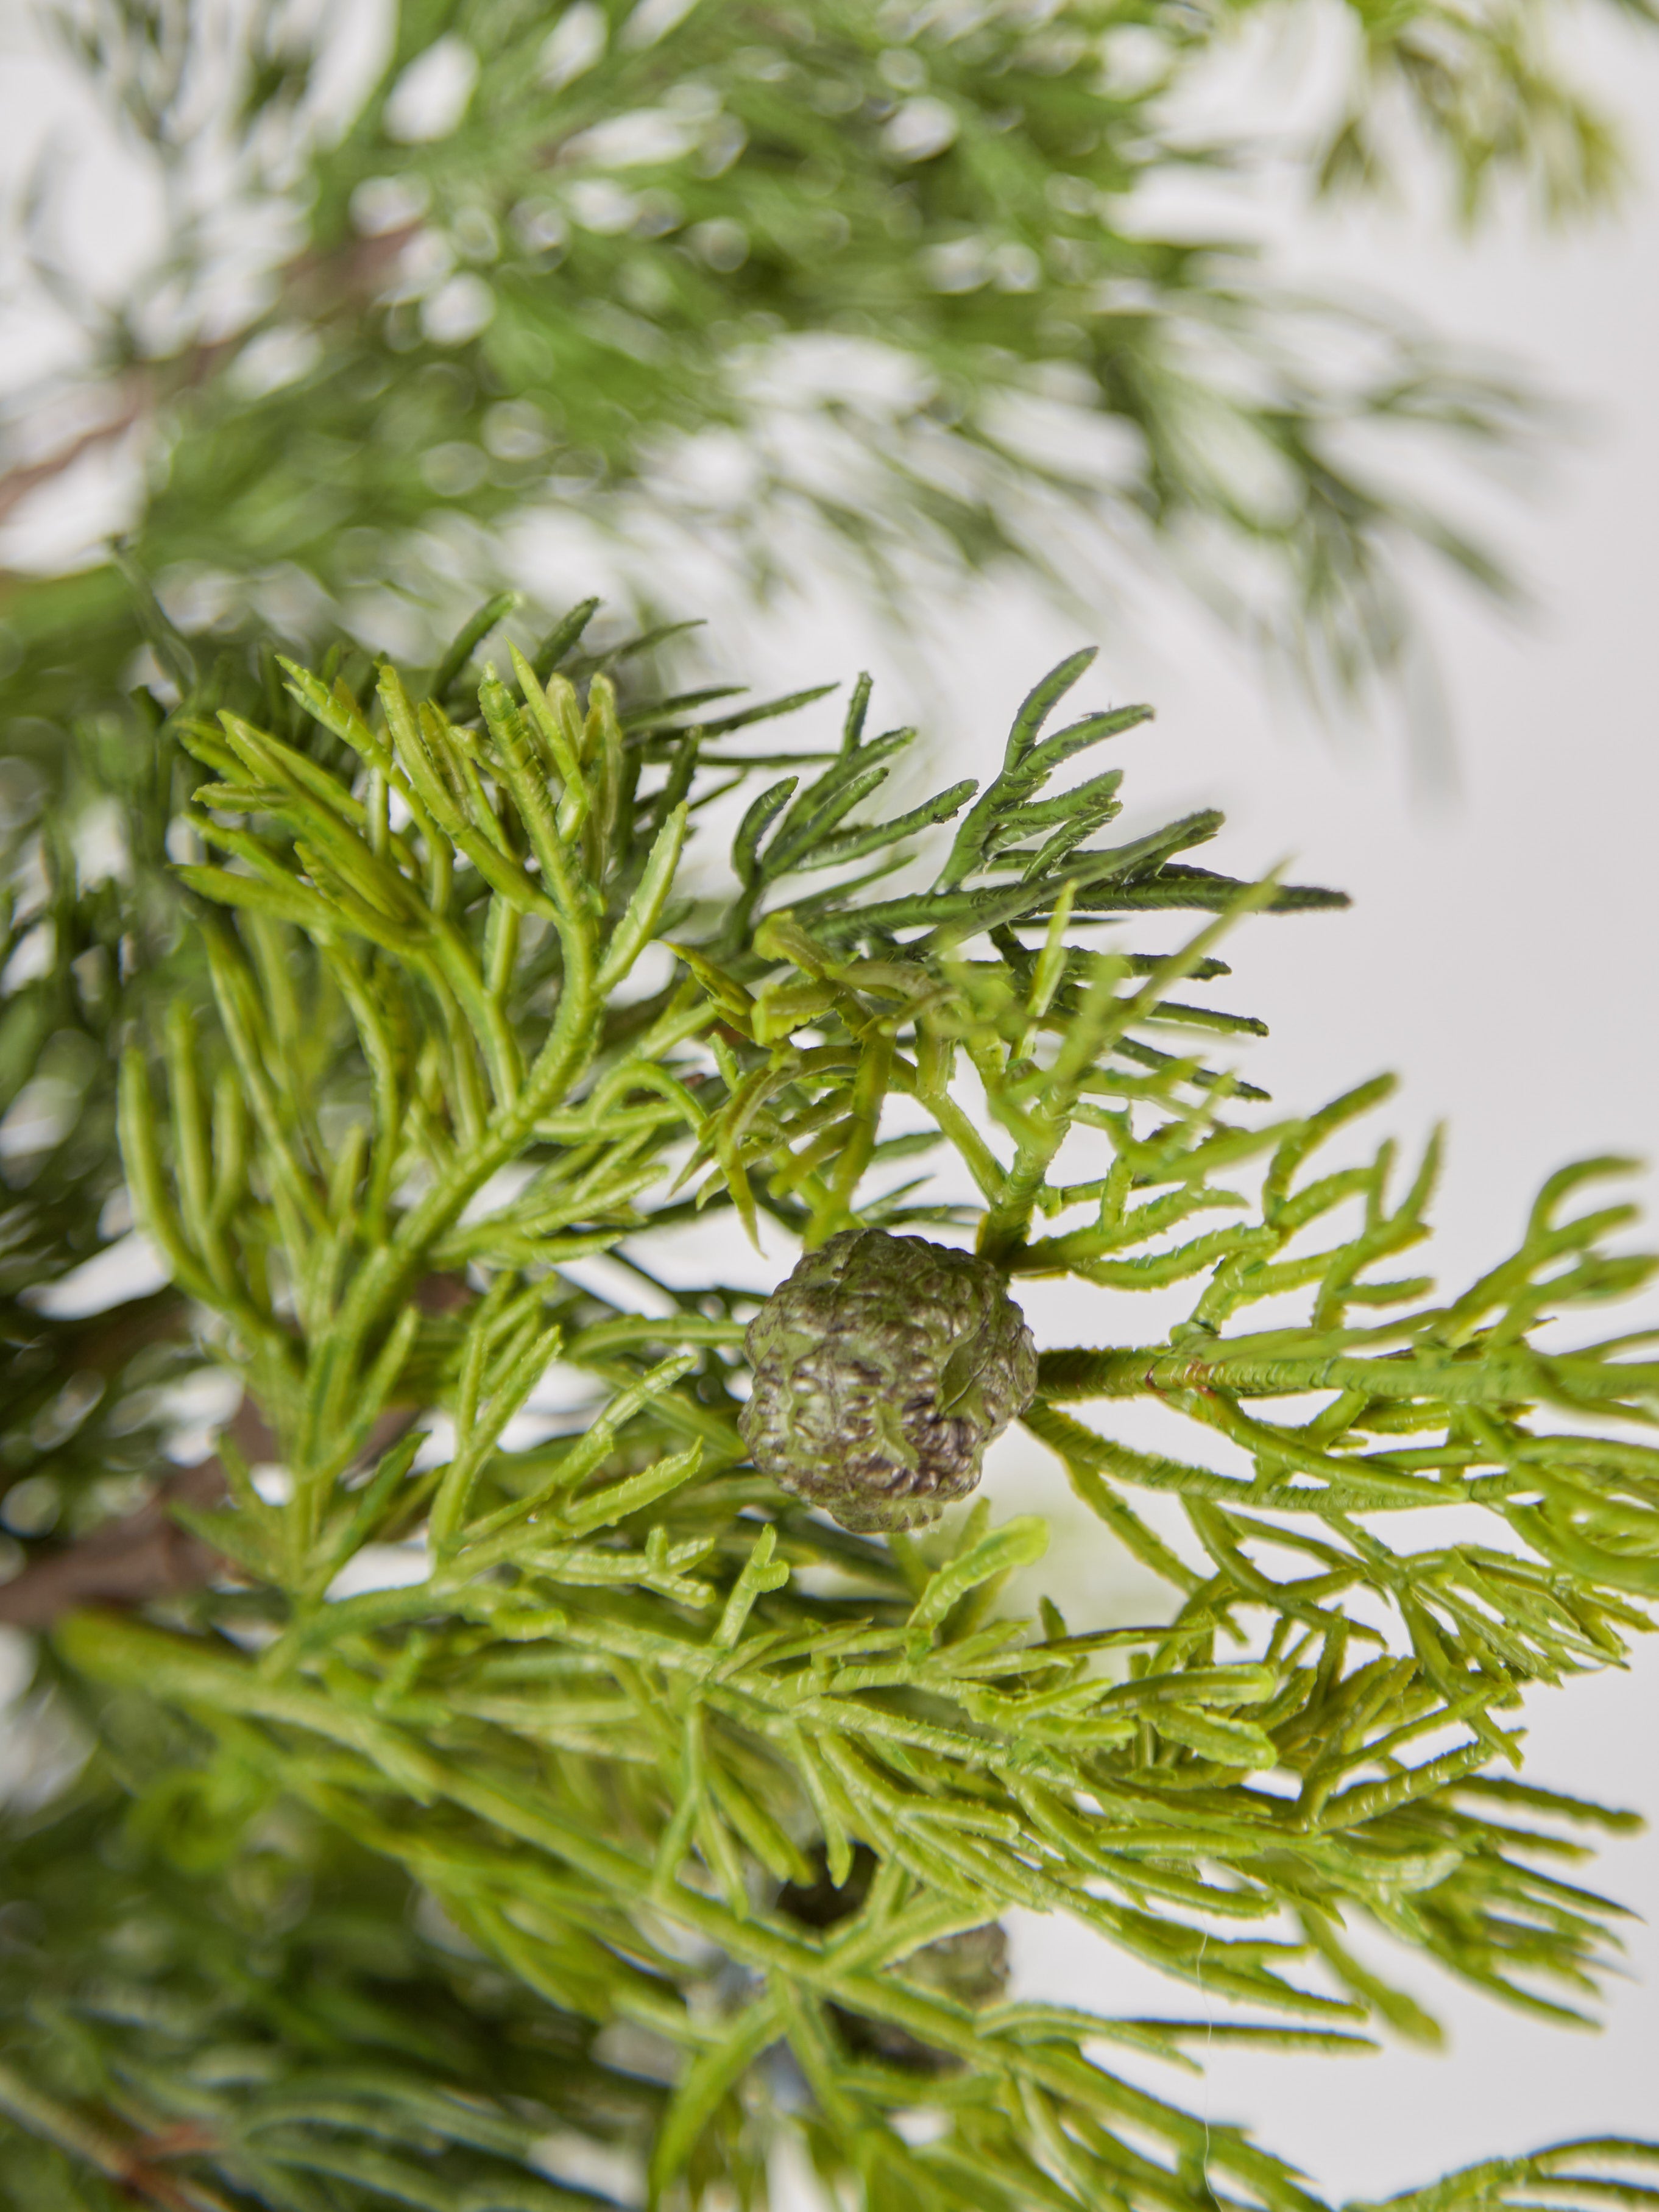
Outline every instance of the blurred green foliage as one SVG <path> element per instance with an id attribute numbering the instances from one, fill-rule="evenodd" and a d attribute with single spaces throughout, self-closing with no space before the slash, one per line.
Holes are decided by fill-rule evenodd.
<path id="1" fill-rule="evenodd" d="M 1247 135 L 1192 120 L 1193 90 L 1243 37 L 1324 38 L 1345 94 L 1312 102 L 1292 141 L 1310 189 L 1381 183 L 1393 166 L 1437 165 L 1468 211 L 1516 179 L 1558 211 L 1604 197 L 1620 168 L 1613 134 L 1547 43 L 1557 11 L 1537 5 L 1194 8 L 1183 0 L 654 5 L 414 0 L 394 9 L 379 76 L 343 120 L 324 100 L 335 21 L 297 9 L 62 0 L 58 27 L 163 191 L 163 236 L 112 301 L 85 286 L 58 240 L 50 164 L 33 199 L 38 278 L 82 334 L 73 434 L 52 443 L 66 379 L 13 394 L 14 495 L 102 435 L 137 440 L 145 476 L 132 546 L 188 629 L 272 629 L 310 647 L 337 621 L 399 651 L 521 565 L 513 526 L 553 511 L 606 538 L 632 587 L 659 604 L 679 598 L 640 533 L 678 516 L 686 549 L 713 540 L 760 583 L 789 574 L 803 519 L 849 547 L 884 592 L 913 580 L 919 559 L 1019 560 L 1085 600 L 1100 582 L 1089 548 L 1114 533 L 1138 562 L 1158 538 L 1180 574 L 1327 684 L 1345 687 L 1397 653 L 1406 622 L 1395 554 L 1415 538 L 1494 585 L 1491 556 L 1419 499 L 1377 452 L 1443 437 L 1468 451 L 1522 434 L 1528 403 L 1389 313 L 1308 300 L 1251 251 L 1169 224 L 1157 194 L 1185 177 L 1242 174 L 1258 157 Z M 4 587 L 9 699 L 58 717 L 124 671 L 140 638 L 117 577 L 100 569 Z"/>

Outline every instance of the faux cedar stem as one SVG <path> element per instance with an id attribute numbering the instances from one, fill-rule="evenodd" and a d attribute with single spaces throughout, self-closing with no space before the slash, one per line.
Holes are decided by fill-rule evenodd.
<path id="1" fill-rule="evenodd" d="M 181 1471 L 164 1483 L 151 1499 L 131 1514 L 106 1523 L 64 1550 L 36 1560 L 0 1589 L 0 1623 L 27 1630 L 47 1630 L 64 1613 L 88 1605 L 134 1607 L 202 1587 L 226 1567 L 223 1559 L 199 1538 L 189 1533 L 171 1517 L 174 1504 L 208 1509 L 222 1504 L 228 1486 L 222 1465 L 216 1455 Z"/>
<path id="2" fill-rule="evenodd" d="M 143 2200 L 168 2212 L 233 2212 L 227 2198 L 184 2177 L 169 2176 L 158 2170 L 155 2160 L 212 2148 L 195 2130 L 179 2130 L 126 2142 L 57 2100 L 37 2089 L 12 2067 L 0 2060 L 0 2113 L 29 2134 L 82 2160 L 111 2180 L 124 2197 Z"/>
<path id="3" fill-rule="evenodd" d="M 54 483 L 88 453 L 118 441 L 152 418 L 158 403 L 204 385 L 237 349 L 240 337 L 194 344 L 169 364 L 146 363 L 114 379 L 110 388 L 111 408 L 101 421 L 77 433 L 37 461 L 20 465 L 0 473 L 0 520 L 46 485 Z M 420 226 L 410 222 L 331 253 L 309 250 L 288 263 L 280 272 L 289 302 L 301 312 L 321 313 L 372 295 Z"/>
<path id="4" fill-rule="evenodd" d="M 86 1606 L 134 1607 L 200 1589 L 231 1569 L 230 1562 L 173 1518 L 174 1506 L 208 1510 L 222 1504 L 228 1488 L 224 1466 L 216 1453 L 168 1477 L 143 1506 L 103 1524 L 63 1550 L 36 1559 L 0 1589 L 0 1624 L 37 1632 L 50 1629 L 64 1614 Z M 256 1465 L 276 1455 L 276 1438 L 250 1399 L 244 1399 L 228 1426 L 228 1436 L 245 1462 Z M 384 1413 L 372 1431 L 364 1455 L 372 1461 L 390 1448 L 417 1417 L 416 1409 L 393 1406 Z M 471 1295 L 455 1278 L 438 1275 L 427 1278 L 417 1289 L 416 1300 L 428 1313 L 449 1310 Z"/>
<path id="5" fill-rule="evenodd" d="M 221 1575 L 236 1571 L 230 1561 L 173 1518 L 173 1508 L 212 1509 L 223 1504 L 228 1487 L 224 1464 L 216 1455 L 180 1471 L 136 1511 L 103 1525 L 64 1550 L 36 1561 L 0 1589 L 0 1624 L 30 1630 L 49 1630 L 64 1614 L 87 1606 L 134 1607 L 202 1588 Z M 263 1419 L 246 1398 L 229 1428 L 242 1458 L 254 1463 L 270 1459 L 276 1442 Z M 395 1407 L 383 1414 L 372 1432 L 365 1457 L 378 1457 L 404 1433 L 417 1415 L 412 1408 Z"/>

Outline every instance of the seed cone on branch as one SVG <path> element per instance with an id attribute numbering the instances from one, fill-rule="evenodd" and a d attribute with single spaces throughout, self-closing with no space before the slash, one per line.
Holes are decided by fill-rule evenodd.
<path id="1" fill-rule="evenodd" d="M 853 1531 L 897 1531 L 926 1524 L 977 1485 L 985 1449 L 1032 1400 L 1037 1377 L 1034 1340 L 997 1267 L 975 1255 L 872 1228 L 843 1231 L 804 1258 L 750 1323 L 746 1340 L 756 1381 L 740 1425 L 757 1468 Z"/>
<path id="2" fill-rule="evenodd" d="M 903 1980 L 976 2010 L 999 2002 L 1006 1996 L 1010 1972 L 1006 1931 L 994 1920 L 921 1946 L 906 1957 L 896 1970 Z M 811 1855 L 816 1878 L 811 1884 L 787 1883 L 779 1892 L 776 1906 L 787 1917 L 822 1931 L 842 1923 L 864 1908 L 878 1865 L 874 1853 L 861 1843 L 854 1846 L 847 1879 L 838 1888 L 830 1874 L 827 1852 L 819 1845 Z M 890 2021 L 866 2017 L 834 2005 L 829 2008 L 844 2044 L 854 2055 L 876 2057 L 902 2069 L 935 2075 L 959 2070 L 960 2061 L 931 2046 Z"/>

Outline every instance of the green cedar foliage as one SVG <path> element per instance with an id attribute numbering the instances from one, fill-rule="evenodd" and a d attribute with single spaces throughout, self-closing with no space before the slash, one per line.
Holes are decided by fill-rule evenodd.
<path id="1" fill-rule="evenodd" d="M 830 750 L 747 735 L 770 708 L 712 715 L 581 654 L 582 609 L 545 644 L 413 685 L 388 665 L 220 669 L 163 715 L 108 710 L 146 769 L 136 804 L 185 789 L 195 847 L 153 953 L 172 979 L 125 1024 L 120 1140 L 137 1212 L 167 1260 L 176 1327 L 240 1378 L 275 1437 L 284 1493 L 222 1443 L 228 1500 L 179 1515 L 232 1564 L 216 1584 L 137 1612 L 70 1614 L 43 1664 L 93 1747 L 79 1781 L 6 1832 L 7 1956 L 0 1964 L 0 2203 L 535 2209 L 593 2201 L 634 2159 L 653 2205 L 760 2205 L 781 2136 L 873 2212 L 1318 2207 L 1290 2164 L 1116 2072 L 1114 2050 L 1181 2054 L 1205 2022 L 1085 2013 L 952 1981 L 923 1954 L 1018 1907 L 1066 1913 L 1174 1979 L 1249 2008 L 1233 2033 L 1301 2048 L 1435 2027 L 1354 1954 L 1377 1929 L 1483 1990 L 1554 2019 L 1580 2020 L 1616 1949 L 1616 1907 L 1574 1879 L 1582 1830 L 1630 1820 L 1520 1778 L 1522 1693 L 1618 1662 L 1659 1593 L 1658 1365 L 1595 1317 L 1650 1268 L 1613 1247 L 1632 1210 L 1594 1195 L 1623 1163 L 1589 1160 L 1545 1186 L 1519 1248 L 1455 1297 L 1400 1267 L 1425 1237 L 1435 1170 L 1358 1135 L 1387 1084 L 1285 1117 L 1224 1066 L 1227 1037 L 1255 1024 L 1205 1004 L 1218 943 L 1251 915 L 1340 905 L 1330 891 L 1234 879 L 1189 857 L 1221 827 L 1208 811 L 1115 843 L 1118 770 L 1092 764 L 1145 710 L 1059 714 L 1087 653 L 1036 684 L 994 779 L 883 821 L 878 792 L 912 732 L 873 732 L 861 682 Z M 670 1286 L 659 1244 L 699 1214 L 817 1241 L 854 1222 L 971 1237 L 1010 1277 L 1070 1279 L 1112 1344 L 1046 1347 L 1027 1428 L 1063 1462 L 1079 1499 L 1169 1590 L 1149 1620 L 1073 1631 L 1052 1603 L 1012 1609 L 1007 1578 L 1042 1559 L 1046 1525 L 980 1504 L 940 1533 L 872 1540 L 821 1520 L 751 1468 L 738 1431 L 750 1293 Z M 1598 2142 L 1471 2169 L 1401 2207 L 1655 2203 L 1653 2145 Z M 588 1395 L 563 1434 L 516 1449 L 507 1427 L 552 1360 Z M 424 1581 L 329 1595 L 359 1553 L 425 1530 Z M 751 791 L 725 879 L 695 858 L 699 816 L 735 780 Z M 1115 1434 L 1126 1401 L 1187 1425 L 1169 1457 Z M 1178 1290 L 1185 1316 L 1148 1341 L 1115 1291 Z M 577 1263 L 620 1255 L 656 1310 L 606 1299 Z"/>
<path id="2" fill-rule="evenodd" d="M 337 11 L 199 0 L 52 0 L 49 18 L 151 171 L 167 216 L 161 245 L 112 300 L 84 283 L 61 246 L 50 162 L 31 200 L 42 294 L 79 326 L 85 368 L 63 434 L 64 376 L 10 395 L 0 501 L 52 474 L 53 454 L 135 437 L 146 468 L 133 550 L 197 623 L 321 639 L 336 621 L 382 642 L 504 582 L 513 522 L 551 509 L 605 529 L 641 594 L 662 592 L 663 563 L 629 556 L 629 528 L 677 508 L 696 546 L 719 540 L 760 580 L 789 574 L 788 534 L 808 516 L 897 589 L 928 552 L 981 562 L 1010 552 L 1077 596 L 1103 524 L 1143 560 L 1150 530 L 1190 579 L 1323 678 L 1349 683 L 1397 652 L 1405 617 L 1395 551 L 1414 539 L 1494 584 L 1492 558 L 1376 457 L 1432 436 L 1473 451 L 1520 434 L 1528 412 L 1517 392 L 1389 318 L 1293 292 L 1247 248 L 1170 228 L 1146 210 L 1149 190 L 1251 161 L 1251 147 L 1181 120 L 1188 88 L 1242 30 L 1299 38 L 1315 27 L 1307 0 L 400 0 L 380 76 L 344 122 L 318 109 Z M 1613 133 L 1555 57 L 1541 0 L 1409 1 L 1384 11 L 1354 2 L 1328 26 L 1346 51 L 1346 101 L 1299 155 L 1310 187 L 1375 186 L 1400 165 L 1444 173 L 1466 212 L 1515 179 L 1558 211 L 1604 198 L 1620 166 Z M 52 718 L 103 696 L 142 642 L 119 575 L 103 566 L 66 578 L 6 583 L 0 653 L 19 712 Z M 671 457 L 678 436 L 723 428 L 741 436 L 741 491 L 707 501 Z"/>

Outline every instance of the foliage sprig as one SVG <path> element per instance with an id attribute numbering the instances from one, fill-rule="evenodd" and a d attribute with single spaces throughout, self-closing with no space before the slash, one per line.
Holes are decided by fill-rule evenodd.
<path id="1" fill-rule="evenodd" d="M 867 739 L 860 684 L 837 750 L 765 786 L 736 828 L 732 896 L 680 887 L 695 817 L 746 766 L 739 732 L 800 700 L 716 714 L 576 659 L 580 622 L 460 681 L 484 617 L 423 695 L 391 669 L 281 667 L 266 714 L 197 688 L 153 732 L 165 785 L 174 747 L 207 772 L 182 816 L 203 856 L 182 861 L 201 998 L 132 1029 L 122 1069 L 122 1141 L 133 1199 L 210 1356 L 240 1378 L 281 1480 L 221 1440 L 225 1499 L 179 1509 L 221 1578 L 148 1614 L 85 1610 L 59 1622 L 52 1665 L 98 1743 L 82 1782 L 8 1844 L 8 1880 L 52 1914 L 54 1839 L 125 1801 L 128 1860 L 198 1870 L 221 1935 L 195 1960 L 171 1937 L 138 1972 L 181 2057 L 161 2076 L 130 2036 L 133 2000 L 65 1990 L 37 2052 L 13 1996 L 0 2105 L 66 2204 L 97 2124 L 162 2203 L 562 2203 L 522 2113 L 642 2159 L 653 2203 L 759 2203 L 780 2130 L 872 2207 L 1316 2207 L 1291 2165 L 1115 2071 L 1114 2047 L 1179 2056 L 1202 2021 L 1115 2017 L 943 1983 L 922 1955 L 1018 1908 L 1066 1913 L 1177 1981 L 1251 2008 L 1230 2032 L 1291 2047 L 1435 2027 L 1358 1956 L 1370 1927 L 1492 1994 L 1553 2018 L 1580 2018 L 1616 1948 L 1616 1906 L 1566 1876 L 1583 1851 L 1566 1831 L 1628 1819 L 1519 1779 L 1522 1692 L 1620 1662 L 1659 1588 L 1659 1366 L 1632 1337 L 1558 1334 L 1651 1271 L 1615 1246 L 1631 1209 L 1579 1204 L 1621 1162 L 1586 1161 L 1547 1184 L 1516 1251 L 1454 1298 L 1395 1267 L 1425 1237 L 1437 1148 L 1400 1189 L 1392 1145 L 1326 1164 L 1388 1090 L 1371 1083 L 1310 1116 L 1272 1116 L 1215 1048 L 1254 1024 L 1181 994 L 1224 973 L 1214 948 L 1249 915 L 1340 904 L 1333 892 L 1231 879 L 1179 858 L 1220 827 L 1210 813 L 1114 846 L 1115 775 L 1083 766 L 1144 710 L 1101 712 L 1043 735 L 1086 655 L 1035 687 L 984 794 L 960 784 L 887 823 L 866 817 L 904 732 Z M 817 1243 L 852 1224 L 970 1236 L 1012 1284 L 1059 1276 L 1115 1336 L 1118 1292 L 1191 1287 L 1185 1314 L 1158 1340 L 1044 1351 L 1028 1430 L 1063 1463 L 1079 1500 L 1170 1593 L 1148 1620 L 1079 1628 L 1012 1598 L 1048 1542 L 1042 1520 L 979 1504 L 941 1534 L 873 1540 L 833 1526 L 754 1471 L 738 1431 L 749 1292 L 672 1286 L 653 1238 L 725 1210 L 751 1232 Z M 395 1917 L 413 1890 L 452 1953 L 403 1943 L 384 1971 L 439 1988 L 449 2039 L 392 2040 L 380 2076 L 325 2087 L 315 2021 L 362 2005 L 348 1949 L 235 1979 L 236 1915 L 281 1881 L 353 1884 Z M 1453 2177 L 1401 2206 L 1653 2201 L 1640 2144 L 1594 2143 Z M 252 2004 L 263 2087 L 226 2108 L 211 2054 Z M 526 1444 L 512 1430 L 554 1362 L 584 1408 Z M 1112 1433 L 1126 1401 L 1188 1425 L 1179 1456 Z M 367 1589 L 341 1582 L 369 1547 L 401 1545 L 419 1580 Z M 1122 945 L 1176 910 L 1205 917 L 1183 942 Z M 815 1924 L 787 1900 L 827 1879 L 847 1910 Z M 540 2088 L 530 2045 L 586 2070 Z"/>

